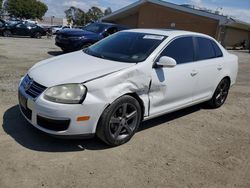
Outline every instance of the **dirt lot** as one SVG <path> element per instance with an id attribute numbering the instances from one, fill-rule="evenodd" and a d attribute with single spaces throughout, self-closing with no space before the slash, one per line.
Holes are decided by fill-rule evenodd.
<path id="1" fill-rule="evenodd" d="M 89 140 L 60 140 L 50 137 L 39 132 L 26 122 L 19 112 L 17 105 L 17 88 L 19 80 L 34 63 L 52 56 L 60 54 L 60 50 L 55 46 L 53 40 L 43 39 L 39 40 L 23 38 L 12 38 L 8 39 L 0 38 L 0 118 L 0 174 L 0 187 L 22 187 L 26 188 L 33 187 L 148 187 L 207 188 L 222 188 L 226 187 L 249 188 L 250 184 L 250 55 L 246 52 L 234 52 L 240 58 L 240 67 L 237 85 L 233 87 L 226 103 L 222 108 L 215 110 L 204 109 L 200 106 L 196 106 L 143 123 L 141 129 L 129 143 L 115 148 L 110 148 L 97 139 Z"/>

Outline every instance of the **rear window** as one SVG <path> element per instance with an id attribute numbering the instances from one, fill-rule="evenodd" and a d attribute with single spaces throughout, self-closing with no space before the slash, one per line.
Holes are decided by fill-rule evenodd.
<path id="1" fill-rule="evenodd" d="M 214 48 L 216 55 L 216 57 L 222 57 L 223 55 L 222 51 L 221 50 L 217 44 L 213 41 L 211 39 L 211 42 Z"/>
<path id="2" fill-rule="evenodd" d="M 210 39 L 198 37 L 196 38 L 197 42 L 197 46 L 198 46 L 197 52 L 198 60 L 204 60 L 213 58 L 217 57 L 215 51 L 214 47 Z"/>

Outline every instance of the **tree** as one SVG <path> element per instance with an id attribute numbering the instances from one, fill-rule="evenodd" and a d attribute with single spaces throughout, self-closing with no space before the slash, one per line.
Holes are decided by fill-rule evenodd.
<path id="1" fill-rule="evenodd" d="M 2 8 L 3 0 L 0 0 L 0 11 Z"/>
<path id="2" fill-rule="evenodd" d="M 86 17 L 86 13 L 80 9 L 72 6 L 73 7 L 68 8 L 70 9 L 65 10 L 66 17 L 68 22 L 69 23 L 73 22 L 73 25 L 85 25 L 84 21 L 86 20 L 85 17 Z"/>
<path id="3" fill-rule="evenodd" d="M 102 17 L 105 15 L 101 9 L 97 7 L 93 7 L 90 9 L 89 9 L 87 13 L 80 9 L 72 6 L 72 7 L 68 8 L 70 9 L 65 10 L 66 17 L 68 22 L 69 23 L 73 22 L 73 25 L 85 25 L 90 22 L 97 21 Z M 107 11 L 109 12 L 112 11 L 111 9 Z"/>
<path id="4" fill-rule="evenodd" d="M 109 6 L 104 12 L 105 17 L 106 16 L 111 14 L 112 12 L 112 10 Z"/>
<path id="5" fill-rule="evenodd" d="M 47 5 L 37 0 L 8 0 L 7 3 L 6 9 L 10 15 L 14 16 L 18 18 L 25 19 L 36 19 L 36 18 L 40 19 L 44 16 L 48 9 Z"/>
<path id="6" fill-rule="evenodd" d="M 96 7 L 92 7 L 92 9 L 91 7 L 87 13 L 88 21 L 98 21 L 102 16 L 103 18 L 104 14 L 100 8 Z"/>

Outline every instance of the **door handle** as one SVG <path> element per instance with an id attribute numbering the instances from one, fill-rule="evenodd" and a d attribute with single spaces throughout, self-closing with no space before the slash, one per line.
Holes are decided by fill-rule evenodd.
<path id="1" fill-rule="evenodd" d="M 222 67 L 224 66 L 220 65 L 216 68 L 220 71 L 224 68 Z"/>
<path id="2" fill-rule="evenodd" d="M 191 72 L 191 76 L 193 77 L 197 75 L 198 73 L 198 71 L 194 70 Z"/>

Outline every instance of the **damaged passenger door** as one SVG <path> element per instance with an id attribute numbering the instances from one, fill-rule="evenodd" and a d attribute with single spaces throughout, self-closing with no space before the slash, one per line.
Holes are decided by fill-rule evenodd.
<path id="1" fill-rule="evenodd" d="M 188 105 L 193 102 L 193 92 L 195 88 L 197 81 L 197 77 L 196 79 L 198 73 L 195 66 L 194 60 L 195 56 L 194 49 L 194 42 L 193 37 L 189 36 L 175 38 L 161 53 L 157 59 L 153 67 L 152 72 L 152 81 L 150 90 L 149 94 L 150 104 L 150 116 L 166 113 Z M 166 57 L 167 58 L 169 57 L 175 60 L 177 64 L 176 66 L 162 66 L 161 59 Z"/>

